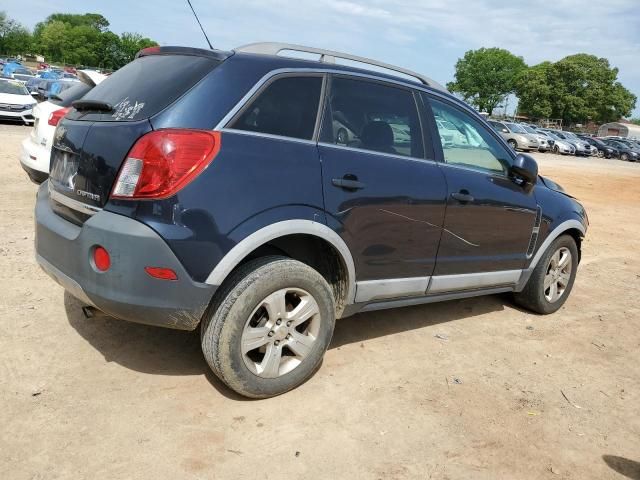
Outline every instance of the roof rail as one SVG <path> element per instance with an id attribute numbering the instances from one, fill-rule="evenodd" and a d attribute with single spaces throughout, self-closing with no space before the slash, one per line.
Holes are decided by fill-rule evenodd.
<path id="1" fill-rule="evenodd" d="M 339 58 L 378 67 L 412 77 L 416 79 L 423 84 L 439 90 L 448 91 L 441 84 L 427 77 L 407 69 L 367 58 L 340 52 L 293 44 L 274 42 L 259 42 L 245 45 L 235 48 L 235 51 L 258 54 L 271 55 L 277 55 L 283 51 L 293 51 L 316 54 L 320 56 L 319 61 L 326 63 L 335 63 L 335 59 Z"/>

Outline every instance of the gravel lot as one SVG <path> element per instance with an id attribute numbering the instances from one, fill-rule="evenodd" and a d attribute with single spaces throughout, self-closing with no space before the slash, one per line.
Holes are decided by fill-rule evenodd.
<path id="1" fill-rule="evenodd" d="M 200 352 L 198 333 L 174 331 L 127 323 L 100 316 L 86 321 L 78 304 L 37 267 L 33 250 L 33 212 L 35 189 L 18 164 L 19 144 L 30 128 L 0 123 L 0 264 L 3 274 L 0 279 L 0 479 L 87 479 L 306 478 L 410 479 L 640 478 L 640 255 L 640 165 L 618 161 L 537 155 L 542 173 L 552 177 L 586 204 L 591 223 L 574 291 L 565 306 L 553 316 L 540 317 L 515 308 L 504 295 L 357 315 L 338 322 L 332 345 L 318 374 L 297 390 L 270 400 L 248 401 L 234 395 L 210 374 Z"/>

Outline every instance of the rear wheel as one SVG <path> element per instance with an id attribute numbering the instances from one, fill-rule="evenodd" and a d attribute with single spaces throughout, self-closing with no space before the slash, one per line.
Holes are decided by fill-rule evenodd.
<path id="1" fill-rule="evenodd" d="M 629 161 L 629 157 L 628 154 L 624 153 L 622 153 L 620 159 L 624 161 Z"/>
<path id="2" fill-rule="evenodd" d="M 507 142 L 511 147 L 512 148 L 515 150 L 517 149 L 517 142 L 515 140 L 511 139 L 510 138 Z"/>
<path id="3" fill-rule="evenodd" d="M 214 303 L 201 325 L 201 340 L 204 356 L 215 374 L 232 389 L 244 396 L 255 398 L 265 398 L 281 394 L 295 388 L 309 378 L 318 367 L 332 337 L 335 321 L 335 314 L 332 290 L 324 278 L 316 271 L 303 263 L 283 257 L 264 257 L 247 263 L 235 271 L 217 294 Z"/>
<path id="4" fill-rule="evenodd" d="M 574 239 L 568 235 L 562 235 L 552 243 L 540 260 L 523 291 L 514 294 L 515 302 L 521 306 L 540 314 L 549 314 L 555 312 L 564 304 L 572 289 L 576 274 L 578 262 L 578 250 Z"/>

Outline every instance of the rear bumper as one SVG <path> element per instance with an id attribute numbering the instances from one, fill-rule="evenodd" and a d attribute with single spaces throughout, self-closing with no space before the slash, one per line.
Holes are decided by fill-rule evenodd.
<path id="1" fill-rule="evenodd" d="M 43 270 L 71 294 L 87 305 L 91 305 L 114 317 L 134 322 L 186 330 L 191 330 L 197 327 L 215 291 L 215 286 L 193 282 L 171 250 L 155 231 L 138 221 L 106 211 L 100 211 L 87 220 L 82 226 L 78 226 L 54 214 L 49 203 L 48 181 L 39 188 L 36 206 L 36 257 Z M 105 272 L 96 271 L 91 260 L 93 249 L 100 244 L 110 253 L 111 267 Z M 176 272 L 179 280 L 169 281 L 152 278 L 143 269 L 147 266 L 170 268 Z"/>
<path id="2" fill-rule="evenodd" d="M 48 178 L 50 150 L 43 146 L 34 143 L 30 135 L 22 141 L 21 150 L 19 159 L 22 166 L 32 180 L 37 183 L 41 183 Z"/>

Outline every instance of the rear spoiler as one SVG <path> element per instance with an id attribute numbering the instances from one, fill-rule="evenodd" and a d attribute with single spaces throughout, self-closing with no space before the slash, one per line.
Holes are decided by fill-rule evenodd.
<path id="1" fill-rule="evenodd" d="M 135 57 L 136 59 L 141 57 L 153 55 L 181 55 L 200 56 L 212 58 L 222 62 L 234 54 L 234 52 L 218 50 L 212 50 L 196 48 L 175 46 L 153 46 L 140 50 Z"/>

